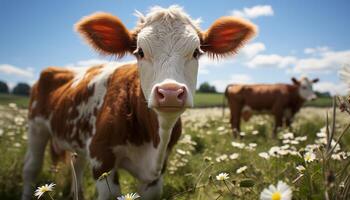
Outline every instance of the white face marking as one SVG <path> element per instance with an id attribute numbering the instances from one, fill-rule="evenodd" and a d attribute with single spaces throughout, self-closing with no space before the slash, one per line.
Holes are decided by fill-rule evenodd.
<path id="1" fill-rule="evenodd" d="M 151 13 L 145 17 L 142 29 L 138 34 L 137 41 L 137 46 L 142 49 L 144 56 L 143 58 L 138 58 L 138 63 L 140 74 L 141 86 L 149 106 L 152 107 L 153 96 L 152 92 L 156 86 L 162 83 L 175 83 L 185 87 L 188 93 L 187 98 L 185 102 L 185 106 L 193 106 L 193 93 L 194 95 L 197 80 L 198 66 L 198 59 L 193 57 L 193 54 L 196 49 L 200 47 L 200 39 L 198 35 L 198 30 L 195 23 L 179 8 L 170 9 L 161 12 Z"/>
<path id="2" fill-rule="evenodd" d="M 304 99 L 307 100 L 311 100 L 316 98 L 316 95 L 314 91 L 313 90 L 313 84 L 310 80 L 306 78 L 302 78 L 300 81 L 299 91 L 299 95 Z"/>

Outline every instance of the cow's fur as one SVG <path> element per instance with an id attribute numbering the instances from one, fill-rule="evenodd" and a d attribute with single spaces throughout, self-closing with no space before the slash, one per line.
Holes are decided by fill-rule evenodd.
<path id="1" fill-rule="evenodd" d="M 162 177 L 169 152 L 181 135 L 181 121 L 179 117 L 186 107 L 192 106 L 194 89 L 195 89 L 199 54 L 205 52 L 215 56 L 219 56 L 232 54 L 247 40 L 252 37 L 256 30 L 255 26 L 248 22 L 232 17 L 225 17 L 216 21 L 208 31 L 201 32 L 195 22 L 177 6 L 173 6 L 167 9 L 156 7 L 146 16 L 140 15 L 139 23 L 134 31 L 127 30 L 120 20 L 112 15 L 104 13 L 99 13 L 83 18 L 76 26 L 77 31 L 100 53 L 120 57 L 128 53 L 136 54 L 137 62 L 96 66 L 83 70 L 71 70 L 54 67 L 50 67 L 42 71 L 38 82 L 33 86 L 31 95 L 29 115 L 29 143 L 23 172 L 24 180 L 24 187 L 22 199 L 30 199 L 33 189 L 32 185 L 41 168 L 45 147 L 48 141 L 51 141 L 52 151 L 55 157 L 63 155 L 65 150 L 73 151 L 78 154 L 74 168 L 77 173 L 78 185 L 82 199 L 82 174 L 86 159 L 90 161 L 98 192 L 98 199 L 108 199 L 120 195 L 119 183 L 117 177 L 117 168 L 124 168 L 140 181 L 139 192 L 143 199 L 159 199 L 162 191 Z M 167 111 L 161 110 L 155 101 L 154 92 L 157 87 L 169 83 L 182 86 L 187 93 L 185 105 Z M 107 178 L 110 185 L 111 193 L 105 181 L 97 179 L 104 173 L 111 171 L 111 175 Z"/>
<path id="2" fill-rule="evenodd" d="M 259 84 L 245 85 L 233 84 L 226 86 L 225 95 L 228 101 L 228 105 L 231 112 L 230 120 L 235 138 L 240 130 L 240 119 L 242 118 L 247 121 L 251 116 L 253 111 L 265 111 L 269 112 L 274 116 L 275 122 L 274 130 L 273 132 L 275 137 L 277 132 L 277 128 L 283 126 L 283 118 L 287 126 L 290 127 L 293 116 L 297 113 L 304 103 L 307 100 L 315 98 L 315 95 L 312 89 L 312 83 L 318 82 L 318 78 L 310 81 L 306 78 L 302 78 L 299 82 L 294 78 L 292 78 L 294 84 Z"/>

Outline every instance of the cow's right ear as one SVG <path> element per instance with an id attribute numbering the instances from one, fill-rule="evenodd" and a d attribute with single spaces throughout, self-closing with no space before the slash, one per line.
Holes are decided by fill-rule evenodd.
<path id="1" fill-rule="evenodd" d="M 116 55 L 117 57 L 121 57 L 125 55 L 125 54 L 134 50 L 135 43 L 135 39 L 132 33 L 128 31 L 128 30 L 120 20 L 120 19 L 110 14 L 106 13 L 96 13 L 89 16 L 82 18 L 75 26 L 75 30 L 81 34 L 82 36 L 94 49 L 103 54 Z"/>
<path id="2" fill-rule="evenodd" d="M 291 78 L 291 79 L 293 83 L 293 84 L 298 85 L 300 85 L 300 82 L 294 77 Z"/>

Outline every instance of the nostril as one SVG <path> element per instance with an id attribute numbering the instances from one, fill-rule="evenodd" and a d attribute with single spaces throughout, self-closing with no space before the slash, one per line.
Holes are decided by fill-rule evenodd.
<path id="1" fill-rule="evenodd" d="M 185 91 L 183 89 L 179 89 L 178 92 L 178 96 L 176 97 L 180 100 L 183 100 L 185 96 Z"/>
<path id="2" fill-rule="evenodd" d="M 161 100 L 165 98 L 164 94 L 164 90 L 160 88 L 157 87 L 156 92 L 157 90 L 157 98 Z"/>

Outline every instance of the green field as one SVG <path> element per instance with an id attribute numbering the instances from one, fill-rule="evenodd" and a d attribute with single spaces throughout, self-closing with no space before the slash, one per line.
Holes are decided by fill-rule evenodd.
<path id="1" fill-rule="evenodd" d="M 14 103 L 19 107 L 23 108 L 27 108 L 29 103 L 29 98 L 25 96 L 12 95 L 4 94 L 0 94 L 0 105 L 8 105 L 10 103 Z"/>
<path id="2" fill-rule="evenodd" d="M 221 93 L 214 93 L 216 94 L 210 93 L 196 93 L 194 100 L 195 107 L 218 107 L 222 106 L 223 100 L 223 94 Z M 318 107 L 331 107 L 332 105 L 332 98 L 324 97 L 320 97 L 322 98 L 317 98 L 316 100 L 308 102 L 305 103 L 305 106 Z"/>
<path id="3" fill-rule="evenodd" d="M 331 199 L 349 199 L 350 194 L 344 195 L 350 186 L 349 174 L 350 154 L 350 134 L 348 130 L 333 153 L 328 153 L 325 126 L 325 114 L 328 109 L 322 108 L 303 108 L 297 115 L 293 125 L 292 133 L 287 129 L 281 129 L 277 139 L 272 139 L 272 117 L 265 115 L 254 116 L 247 122 L 242 123 L 241 139 L 233 139 L 229 121 L 228 111 L 222 118 L 220 108 L 204 108 L 199 109 L 190 109 L 183 114 L 183 133 L 180 140 L 173 150 L 169 160 L 164 180 L 164 188 L 163 199 L 196 200 L 205 200 L 258 199 L 261 192 L 271 184 L 275 184 L 279 181 L 285 181 L 293 192 L 293 200 L 300 200 L 308 199 L 317 200 L 323 200 L 325 192 L 329 193 Z M 11 106 L 0 105 L 0 150 L 1 154 L 0 171 L 0 200 L 20 199 L 22 181 L 21 174 L 27 139 L 27 123 L 26 119 L 27 111 L 11 104 Z M 66 200 L 70 189 L 70 169 L 69 164 L 60 163 L 58 171 L 53 171 L 51 167 L 52 163 L 47 151 L 44 168 L 33 191 L 38 186 L 48 183 L 55 183 L 56 187 L 51 194 L 55 200 Z M 137 181 L 125 171 L 120 170 L 120 182 L 123 194 L 137 191 Z M 94 182 L 91 175 L 91 169 L 87 166 L 84 178 L 85 199 L 96 199 L 96 192 Z M 338 111 L 336 125 L 337 127 L 331 147 L 335 147 L 336 141 L 348 123 L 349 116 Z M 228 179 L 223 181 L 216 180 L 216 176 L 223 172 L 228 173 Z M 311 160 L 307 157 L 308 153 L 316 156 Z M 298 170 L 296 166 L 303 166 L 305 170 Z M 46 194 L 45 199 L 50 199 Z"/>
<path id="4" fill-rule="evenodd" d="M 223 94 L 221 93 L 196 93 L 194 100 L 195 107 L 199 108 L 210 107 L 221 107 L 223 102 Z M 29 101 L 28 97 L 12 95 L 0 94 L 0 105 L 6 105 L 12 102 L 16 103 L 18 106 L 23 108 L 27 107 Z M 330 107 L 332 104 L 332 99 L 330 98 L 319 98 L 314 101 L 305 103 L 305 106 L 318 107 Z"/>

